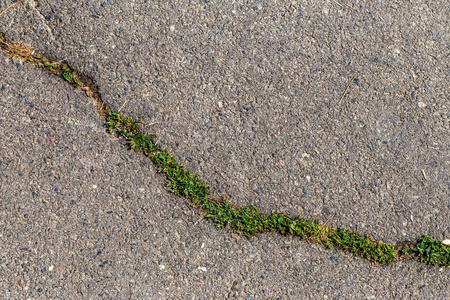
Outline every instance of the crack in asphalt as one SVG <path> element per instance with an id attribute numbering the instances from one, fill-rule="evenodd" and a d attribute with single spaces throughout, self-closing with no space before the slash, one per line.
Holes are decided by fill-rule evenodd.
<path id="1" fill-rule="evenodd" d="M 43 26 L 47 31 L 51 39 L 52 40 L 54 41 L 55 40 L 52 29 L 47 25 L 47 21 L 46 17 L 42 14 L 37 3 L 33 0 L 29 0 L 29 4 L 32 10 L 36 11 L 40 19 L 42 19 Z"/>
<path id="2" fill-rule="evenodd" d="M 77 71 L 64 62 L 56 62 L 53 60 L 46 57 L 33 48 L 21 44 L 8 41 L 5 34 L 0 31 L 0 48 L 6 52 L 9 57 L 18 59 L 32 64 L 71 83 L 76 88 L 83 90 L 92 101 L 97 110 L 97 113 L 108 121 L 108 118 L 111 112 L 112 112 L 107 104 L 102 99 L 99 89 L 91 78 Z M 409 241 L 403 242 L 399 242 L 394 245 L 384 244 L 391 247 L 395 250 L 397 256 L 395 261 L 412 260 L 410 259 L 421 261 L 421 257 L 416 253 L 404 253 L 405 249 L 415 250 L 422 239 L 417 244 Z M 444 250 L 448 248 L 449 251 L 444 255 L 449 262 L 450 260 L 447 256 L 450 256 L 450 247 L 447 247 L 441 244 Z M 70 77 L 66 77 L 66 70 L 73 70 Z M 39 13 L 41 17 L 45 18 L 39 11 L 37 8 L 35 8 Z M 33 0 L 30 2 L 36 4 Z M 439 241 L 433 241 L 439 243 Z"/>

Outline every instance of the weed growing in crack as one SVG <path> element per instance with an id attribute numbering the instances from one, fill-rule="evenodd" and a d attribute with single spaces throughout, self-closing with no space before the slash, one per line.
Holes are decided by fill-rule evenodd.
<path id="1" fill-rule="evenodd" d="M 47 61 L 46 59 L 42 59 L 43 68 L 50 73 L 57 75 L 61 74 L 55 69 L 59 66 L 58 65 L 57 63 L 50 62 L 52 61 Z"/>
<path id="2" fill-rule="evenodd" d="M 139 132 L 139 122 L 134 122 L 129 118 L 125 118 L 117 113 L 109 112 L 106 125 L 110 133 L 117 129 L 118 134 L 127 139 L 130 147 L 137 151 L 141 151 L 151 159 L 158 167 L 160 172 L 166 175 L 168 179 L 168 185 L 177 196 L 182 196 L 193 199 L 209 198 L 209 187 L 200 180 L 196 175 L 185 169 L 183 165 L 178 165 L 174 159 L 167 150 L 163 150 L 157 145 L 153 143 L 154 135 L 149 136 Z"/>
<path id="3" fill-rule="evenodd" d="M 76 73 L 76 70 L 77 69 L 66 66 L 64 66 L 62 67 L 63 73 L 62 75 L 65 80 L 71 84 L 76 88 L 83 85 L 81 81 L 79 79 Z"/>
<path id="4" fill-rule="evenodd" d="M 375 263 L 390 264 L 398 260 L 398 254 L 393 245 L 374 240 L 370 235 L 343 229 L 336 229 L 309 220 L 276 213 L 269 215 L 261 214 L 255 205 L 238 207 L 224 199 L 214 199 L 210 197 L 208 185 L 201 181 L 198 176 L 185 169 L 184 165 L 179 165 L 167 150 L 163 150 L 153 142 L 155 136 L 143 134 L 139 130 L 139 121 L 134 121 L 130 118 L 126 118 L 116 112 L 108 111 L 106 125 L 109 133 L 116 131 L 121 136 L 125 138 L 132 149 L 142 152 L 154 162 L 161 173 L 165 174 L 168 180 L 167 185 L 175 195 L 185 197 L 191 200 L 189 204 L 194 207 L 201 209 L 203 213 L 201 217 L 212 220 L 217 228 L 223 228 L 228 227 L 236 233 L 242 233 L 248 237 L 267 232 L 278 232 L 282 234 L 291 234 L 310 241 L 321 244 L 332 249 L 347 251 L 357 256 L 365 258 Z M 401 249 L 401 254 L 415 253 L 420 261 L 429 264 L 450 266 L 450 248 L 440 242 L 424 236 L 413 249 L 407 248 Z"/>
<path id="5" fill-rule="evenodd" d="M 228 227 L 237 233 L 241 233 L 249 237 L 266 232 L 279 232 L 283 234 L 292 234 L 314 242 L 323 244 L 328 247 L 346 251 L 378 263 L 391 263 L 395 261 L 397 254 L 392 245 L 374 241 L 369 235 L 364 235 L 348 230 L 342 229 L 338 230 L 307 220 L 282 214 L 276 214 L 266 215 L 259 212 L 257 207 L 253 205 L 241 207 L 236 206 L 224 199 L 211 199 L 209 192 L 209 187 L 194 174 L 187 170 L 183 165 L 179 165 L 167 150 L 163 150 L 153 142 L 154 135 L 150 136 L 144 134 L 139 131 L 139 122 L 110 111 L 107 117 L 106 125 L 109 133 L 117 131 L 119 135 L 125 138 L 132 149 L 142 152 L 150 158 L 156 165 L 161 173 L 165 174 L 168 180 L 167 186 L 178 196 L 183 196 L 191 200 L 190 205 L 203 210 L 203 218 L 211 219 L 218 229 Z"/>
<path id="6" fill-rule="evenodd" d="M 443 245 L 441 241 L 433 240 L 430 236 L 425 235 L 425 236 L 418 240 L 418 241 L 414 248 L 408 250 L 413 252 L 419 256 L 419 261 L 429 264 L 434 265 L 450 266 L 450 247 Z"/>
<path id="7" fill-rule="evenodd" d="M 107 104 L 103 103 L 96 88 L 91 89 L 80 81 L 76 69 L 70 67 L 65 64 L 53 63 L 38 53 L 34 55 L 33 48 L 7 41 L 4 33 L 0 33 L 0 47 L 11 57 L 17 57 L 47 71 L 52 74 L 62 76 L 66 81 L 74 86 L 84 90 L 97 106 L 98 112 L 106 117 L 106 126 L 109 133 L 116 131 L 121 136 L 125 138 L 132 149 L 143 153 L 155 163 L 161 173 L 165 174 L 168 180 L 167 184 L 176 195 L 190 199 L 190 205 L 203 210 L 202 217 L 212 220 L 218 228 L 230 227 L 235 233 L 241 233 L 249 237 L 266 232 L 276 232 L 295 235 L 301 238 L 339 250 L 347 251 L 376 263 L 392 263 L 398 260 L 399 253 L 406 255 L 413 254 L 412 258 L 428 264 L 435 265 L 450 266 L 450 247 L 425 235 L 413 246 L 395 250 L 393 245 L 374 240 L 371 236 L 349 230 L 332 228 L 313 221 L 276 213 L 269 215 L 261 214 L 255 205 L 238 207 L 224 199 L 214 199 L 210 197 L 209 186 L 200 180 L 198 176 L 185 169 L 184 165 L 179 165 L 167 150 L 163 150 L 153 142 L 155 136 L 143 134 L 139 129 L 139 121 L 134 121 L 110 110 Z"/>

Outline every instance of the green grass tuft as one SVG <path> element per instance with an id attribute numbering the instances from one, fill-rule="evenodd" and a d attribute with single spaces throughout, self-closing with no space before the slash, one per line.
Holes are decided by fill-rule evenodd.
<path id="1" fill-rule="evenodd" d="M 161 173 L 165 174 L 168 180 L 167 185 L 177 195 L 190 199 L 190 205 L 203 210 L 203 217 L 212 220 L 218 228 L 230 227 L 235 233 L 241 233 L 249 237 L 266 232 L 278 232 L 282 234 L 291 234 L 306 240 L 324 245 L 329 248 L 347 251 L 376 263 L 383 263 L 387 264 L 395 262 L 399 256 L 393 245 L 374 240 L 371 236 L 345 229 L 336 229 L 309 220 L 276 213 L 269 215 L 261 214 L 255 205 L 238 207 L 224 199 L 214 199 L 210 197 L 209 186 L 200 180 L 198 176 L 185 169 L 184 165 L 179 165 L 166 149 L 164 150 L 153 142 L 155 135 L 146 135 L 139 131 L 139 122 L 110 111 L 109 107 L 100 100 L 99 114 L 106 114 L 106 126 L 109 133 L 116 131 L 121 136 L 125 138 L 132 149 L 143 153 L 155 163 Z M 88 88 L 83 85 L 75 68 L 48 60 L 38 53 L 33 56 L 33 49 L 17 43 L 7 42 L 5 34 L 0 32 L 0 47 L 10 55 L 19 57 L 52 74 L 61 76 L 69 83 L 86 91 L 89 97 L 98 102 L 99 94 L 96 99 Z M 440 242 L 425 235 L 412 247 L 403 248 L 398 250 L 402 255 L 408 255 L 422 262 L 433 265 L 450 266 L 450 247 L 444 245 Z"/>
<path id="2" fill-rule="evenodd" d="M 419 256 L 419 261 L 432 265 L 450 266 L 450 247 L 442 244 L 442 242 L 437 240 L 433 240 L 430 236 L 425 235 L 425 236 L 418 240 L 417 245 L 412 249 L 408 249 Z"/>
<path id="3" fill-rule="evenodd" d="M 179 165 L 167 150 L 163 150 L 153 142 L 154 135 L 150 136 L 144 134 L 139 131 L 139 123 L 114 112 L 110 111 L 107 116 L 106 126 L 109 133 L 117 131 L 119 135 L 125 138 L 132 149 L 142 152 L 150 158 L 156 165 L 161 173 L 165 174 L 168 180 L 167 186 L 171 188 L 174 194 L 191 199 L 190 205 L 204 210 L 203 217 L 212 220 L 218 228 L 230 227 L 235 233 L 241 233 L 249 237 L 266 232 L 278 232 L 282 234 L 291 234 L 310 241 L 326 245 L 327 247 L 347 251 L 377 263 L 391 263 L 395 261 L 397 254 L 392 245 L 376 241 L 368 235 L 363 235 L 359 233 L 343 229 L 338 230 L 312 221 L 277 213 L 269 215 L 261 214 L 255 205 L 238 207 L 223 199 L 211 199 L 209 192 L 209 186 L 200 180 L 198 176 L 185 169 L 184 165 Z"/>
<path id="4" fill-rule="evenodd" d="M 267 232 L 278 232 L 282 234 L 289 234 L 339 250 L 347 251 L 353 254 L 367 259 L 375 263 L 391 264 L 397 260 L 398 254 L 392 245 L 377 241 L 367 234 L 363 235 L 357 232 L 345 229 L 336 229 L 312 221 L 277 213 L 269 215 L 261 214 L 255 205 L 238 207 L 224 199 L 214 199 L 210 197 L 209 186 L 200 180 L 198 176 L 185 169 L 184 165 L 179 165 L 167 150 L 163 150 L 153 142 L 154 135 L 149 136 L 139 132 L 139 123 L 109 110 L 106 125 L 109 133 L 117 131 L 119 135 L 125 138 L 132 149 L 142 152 L 154 162 L 161 173 L 165 174 L 168 180 L 167 186 L 171 188 L 174 194 L 191 199 L 191 205 L 204 211 L 202 217 L 212 220 L 217 228 L 223 228 L 228 227 L 237 233 L 242 233 L 248 237 Z M 450 266 L 450 247 L 443 246 L 441 242 L 433 240 L 425 235 L 417 244 L 414 249 L 401 249 L 402 253 L 406 254 L 411 251 L 419 255 L 421 261 L 429 264 Z"/>
<path id="5" fill-rule="evenodd" d="M 76 69 L 71 67 L 63 66 L 62 69 L 63 69 L 63 73 L 62 75 L 65 80 L 71 84 L 76 88 L 83 85 L 81 81 L 79 79 L 76 72 Z"/>

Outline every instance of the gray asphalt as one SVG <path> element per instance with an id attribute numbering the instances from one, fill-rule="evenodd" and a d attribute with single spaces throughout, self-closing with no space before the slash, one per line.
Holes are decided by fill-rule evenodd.
<path id="1" fill-rule="evenodd" d="M 24 1 L 0 17 L 0 29 L 12 39 L 33 46 L 48 55 L 66 61 L 94 79 L 107 103 L 120 112 L 141 119 L 144 132 L 157 134 L 158 142 L 211 186 L 211 192 L 239 205 L 256 204 L 265 212 L 282 212 L 368 233 L 386 242 L 415 241 L 425 233 L 441 240 L 450 236 L 449 157 L 449 104 L 448 1 L 392 4 L 330 1 L 299 4 L 281 1 L 257 3 L 116 1 L 59 1 Z M 445 299 L 450 297 L 450 270 L 407 261 L 390 266 L 371 265 L 367 261 L 289 237 L 268 234 L 249 239 L 215 228 L 211 222 L 198 220 L 199 212 L 186 207 L 186 201 L 167 192 L 164 179 L 144 156 L 130 152 L 122 141 L 108 135 L 88 98 L 81 92 L 31 66 L 10 59 L 0 53 L 0 298 L 59 298 L 236 299 Z M 1 0 L 0 10 L 11 3 Z"/>

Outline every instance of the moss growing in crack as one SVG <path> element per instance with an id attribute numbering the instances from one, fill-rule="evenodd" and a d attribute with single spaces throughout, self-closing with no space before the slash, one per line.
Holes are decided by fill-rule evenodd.
<path id="1" fill-rule="evenodd" d="M 59 62 L 55 62 L 51 59 L 47 58 L 42 54 L 38 52 L 31 47 L 26 46 L 21 44 L 8 41 L 5 34 L 0 32 L 0 48 L 4 50 L 8 55 L 10 57 L 17 58 L 23 60 L 32 64 L 40 68 L 45 70 L 49 73 L 55 75 L 61 76 L 65 80 L 71 84 L 76 88 L 83 86 L 83 82 L 79 79 L 79 76 L 75 68 L 73 68 L 64 63 Z"/>
<path id="2" fill-rule="evenodd" d="M 55 68 L 59 67 L 57 63 L 53 63 L 49 61 L 48 61 L 45 59 L 43 59 L 42 62 L 44 66 L 44 70 L 45 68 L 48 72 L 53 73 L 57 72 L 56 71 Z"/>
<path id="3" fill-rule="evenodd" d="M 408 250 L 414 253 L 419 256 L 419 261 L 429 264 L 434 265 L 450 266 L 450 247 L 443 245 L 441 241 L 433 240 L 430 236 L 425 235 L 425 236 L 418 240 L 418 241 L 414 248 Z"/>
<path id="4" fill-rule="evenodd" d="M 190 204 L 205 211 L 202 216 L 215 222 L 217 228 L 230 227 L 235 233 L 241 233 L 249 237 L 266 232 L 279 232 L 283 234 L 292 234 L 311 241 L 325 245 L 330 248 L 344 250 L 378 263 L 391 263 L 395 261 L 397 254 L 392 245 L 374 241 L 369 235 L 364 235 L 344 229 L 337 230 L 315 222 L 282 214 L 273 214 L 269 215 L 261 214 L 256 206 L 237 207 L 224 199 L 214 199 L 210 197 L 208 186 L 198 178 L 198 176 L 185 169 L 184 165 L 179 165 L 167 150 L 163 150 L 153 142 L 154 136 L 145 135 L 139 131 L 139 122 L 135 122 L 130 118 L 126 118 L 115 112 L 108 112 L 106 127 L 111 134 L 115 129 L 121 137 L 126 138 L 131 148 L 144 153 L 155 163 L 161 173 L 165 174 L 168 180 L 168 185 L 176 195 L 185 197 L 191 200 Z"/>
<path id="5" fill-rule="evenodd" d="M 435 265 L 450 266 L 450 248 L 426 235 L 415 244 L 395 250 L 393 245 L 387 244 L 380 241 L 375 241 L 372 237 L 349 230 L 332 228 L 313 221 L 281 214 L 264 215 L 259 212 L 257 207 L 252 205 L 243 207 L 238 207 L 224 199 L 214 199 L 210 197 L 208 185 L 201 181 L 198 176 L 185 169 L 184 165 L 179 165 L 167 150 L 163 150 L 153 142 L 154 135 L 145 135 L 139 131 L 139 122 L 124 117 L 117 113 L 110 111 L 108 105 L 102 102 L 97 89 L 90 80 L 87 87 L 81 82 L 75 69 L 61 63 L 52 63 L 52 60 L 46 60 L 40 53 L 34 54 L 33 48 L 7 41 L 4 34 L 0 32 L 0 47 L 10 56 L 22 59 L 52 74 L 59 75 L 75 87 L 85 90 L 88 96 L 96 103 L 98 112 L 106 117 L 106 126 L 110 133 L 117 131 L 119 135 L 125 138 L 133 150 L 142 152 L 149 157 L 168 178 L 168 185 L 176 195 L 185 197 L 191 200 L 191 205 L 204 211 L 203 217 L 214 221 L 218 228 L 230 227 L 234 232 L 244 234 L 249 237 L 266 232 L 278 232 L 282 234 L 291 234 L 310 241 L 322 244 L 330 248 L 347 251 L 376 263 L 392 263 L 398 260 L 399 254 L 406 255 L 425 263 Z"/>
<path id="6" fill-rule="evenodd" d="M 282 234 L 291 234 L 310 241 L 324 245 L 329 248 L 346 251 L 369 260 L 375 263 L 391 264 L 398 259 L 398 254 L 393 245 L 374 240 L 371 236 L 345 229 L 337 229 L 308 220 L 281 214 L 266 215 L 259 212 L 257 207 L 253 205 L 238 207 L 224 199 L 214 199 L 210 197 L 208 185 L 201 181 L 198 176 L 185 169 L 184 165 L 179 165 L 167 150 L 163 150 L 153 142 L 155 135 L 145 135 L 139 131 L 139 122 L 122 116 L 117 113 L 109 111 L 107 115 L 107 128 L 110 133 L 117 131 L 119 135 L 125 138 L 132 149 L 142 152 L 149 157 L 156 165 L 161 173 L 165 174 L 168 180 L 167 184 L 176 195 L 185 197 L 191 200 L 190 205 L 203 210 L 202 217 L 213 221 L 218 229 L 228 227 L 237 233 L 242 233 L 248 237 L 267 232 L 278 232 Z M 450 266 L 450 247 L 445 246 L 440 242 L 424 236 L 413 249 L 406 248 L 401 250 L 402 255 L 413 251 L 420 261 L 430 264 Z"/>
<path id="7" fill-rule="evenodd" d="M 75 87 L 75 88 L 81 86 L 82 84 L 82 83 L 79 79 L 76 72 L 76 70 L 77 69 L 66 66 L 64 66 L 62 67 L 63 73 L 62 75 L 64 79 Z"/>
<path id="8" fill-rule="evenodd" d="M 115 128 L 122 137 L 126 138 L 131 148 L 137 151 L 142 151 L 145 155 L 149 156 L 159 169 L 159 171 L 167 176 L 168 180 L 167 184 L 176 195 L 185 197 L 196 200 L 209 198 L 209 187 L 198 178 L 198 176 L 185 169 L 184 165 L 178 165 L 174 159 L 167 150 L 163 150 L 157 145 L 153 143 L 154 136 L 149 136 L 139 132 L 138 122 L 134 122 L 129 118 L 125 118 L 117 113 L 109 112 L 106 125 L 110 134 Z"/>
<path id="9" fill-rule="evenodd" d="M 395 261 L 398 254 L 395 250 L 393 245 L 387 244 L 380 241 L 376 241 L 368 235 L 361 235 L 360 233 L 345 229 L 341 229 L 337 230 L 333 230 L 329 233 L 328 237 L 332 245 L 330 248 L 336 248 L 341 250 L 348 251 L 358 256 L 366 258 L 376 263 L 392 263 Z"/>

